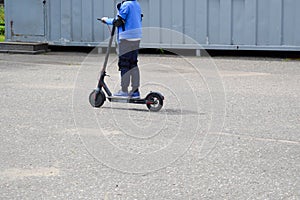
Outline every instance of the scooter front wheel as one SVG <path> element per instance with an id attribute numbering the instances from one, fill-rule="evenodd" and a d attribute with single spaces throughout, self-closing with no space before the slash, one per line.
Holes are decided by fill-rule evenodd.
<path id="1" fill-rule="evenodd" d="M 89 96 L 89 101 L 91 105 L 92 106 L 96 108 L 100 108 L 104 103 L 106 98 L 105 95 L 101 89 L 98 93 L 95 89 Z"/>
<path id="2" fill-rule="evenodd" d="M 146 104 L 148 109 L 152 112 L 156 112 L 160 111 L 163 106 L 163 102 L 164 98 L 163 96 L 157 93 L 150 93 L 146 98 Z"/>

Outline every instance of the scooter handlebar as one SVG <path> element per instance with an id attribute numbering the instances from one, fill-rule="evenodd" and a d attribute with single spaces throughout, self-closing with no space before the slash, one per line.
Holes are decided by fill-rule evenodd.
<path id="1" fill-rule="evenodd" d="M 106 23 L 102 18 L 98 18 L 96 19 L 102 22 L 102 23 Z"/>
<path id="2" fill-rule="evenodd" d="M 114 36 L 116 27 L 115 26 L 114 24 L 111 32 L 111 36 Z M 103 20 L 103 18 L 97 18 L 97 20 L 102 22 L 102 23 L 106 24 L 106 22 L 107 21 Z"/>

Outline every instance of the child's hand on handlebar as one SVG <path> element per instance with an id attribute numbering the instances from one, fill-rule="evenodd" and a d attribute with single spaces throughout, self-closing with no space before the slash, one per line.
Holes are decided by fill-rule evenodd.
<path id="1" fill-rule="evenodd" d="M 108 18 L 109 17 L 102 17 L 101 20 L 102 23 L 106 23 Z"/>

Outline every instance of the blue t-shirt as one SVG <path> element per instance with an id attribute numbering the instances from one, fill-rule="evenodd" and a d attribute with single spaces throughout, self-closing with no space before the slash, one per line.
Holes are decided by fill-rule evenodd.
<path id="1" fill-rule="evenodd" d="M 142 23 L 141 8 L 139 3 L 135 0 L 131 0 L 129 1 L 125 1 L 121 6 L 119 10 L 118 15 L 116 18 L 119 16 L 125 21 L 125 25 L 122 27 L 123 26 L 118 27 L 118 40 L 125 39 L 141 39 L 142 37 Z M 110 18 L 111 19 L 108 19 L 106 23 L 112 25 L 114 19 Z"/>

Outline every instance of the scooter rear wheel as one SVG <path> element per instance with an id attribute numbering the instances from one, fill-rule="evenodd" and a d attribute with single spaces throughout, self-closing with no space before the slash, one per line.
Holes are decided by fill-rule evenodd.
<path id="1" fill-rule="evenodd" d="M 99 91 L 98 94 L 97 93 L 95 90 L 89 95 L 89 101 L 92 106 L 96 108 L 100 108 L 104 103 L 105 102 L 105 98 L 106 98 L 104 93 L 102 92 L 104 91 Z M 97 97 L 95 96 L 97 95 Z"/>
<path id="2" fill-rule="evenodd" d="M 148 95 L 146 99 L 147 103 L 147 105 L 146 103 L 148 109 L 152 112 L 156 112 L 160 111 L 163 106 L 163 100 L 162 96 L 156 93 L 152 93 Z"/>

